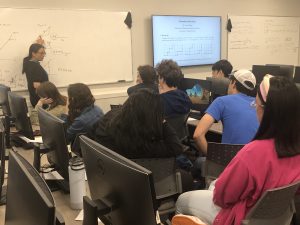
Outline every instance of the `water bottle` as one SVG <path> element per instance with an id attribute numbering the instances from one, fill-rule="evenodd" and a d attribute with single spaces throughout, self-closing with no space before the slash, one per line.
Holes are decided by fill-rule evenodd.
<path id="1" fill-rule="evenodd" d="M 69 174 L 70 194 L 70 207 L 73 209 L 82 209 L 83 207 L 83 198 L 86 194 L 85 181 L 85 169 L 84 164 L 82 158 L 75 156 L 70 159 L 69 164 L 69 169 L 68 167 Z"/>

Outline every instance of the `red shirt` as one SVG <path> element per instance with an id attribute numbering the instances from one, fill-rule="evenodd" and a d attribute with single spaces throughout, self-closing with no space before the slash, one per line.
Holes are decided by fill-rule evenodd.
<path id="1" fill-rule="evenodd" d="M 287 185 L 300 180 L 300 155 L 292 157 L 278 158 L 276 153 L 273 139 L 265 140 L 254 141 L 246 145 L 236 156 L 225 169 L 218 179 L 215 185 L 214 195 L 213 199 L 214 203 L 222 208 L 215 219 L 213 225 L 240 225 L 249 210 L 254 206 L 257 201 L 266 190 Z"/>

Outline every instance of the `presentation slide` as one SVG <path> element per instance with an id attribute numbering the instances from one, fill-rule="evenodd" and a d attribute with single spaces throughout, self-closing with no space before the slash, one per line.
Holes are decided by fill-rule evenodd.
<path id="1" fill-rule="evenodd" d="M 153 45 L 154 65 L 155 65 L 164 59 L 172 59 L 177 62 L 179 66 L 186 66 L 205 65 L 212 64 L 219 60 L 220 60 L 221 49 L 221 18 L 219 17 L 182 16 L 152 16 L 153 34 Z"/>

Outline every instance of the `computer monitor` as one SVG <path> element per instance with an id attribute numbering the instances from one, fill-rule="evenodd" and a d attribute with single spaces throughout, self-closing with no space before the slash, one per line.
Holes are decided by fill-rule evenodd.
<path id="1" fill-rule="evenodd" d="M 109 213 L 100 217 L 100 218 L 104 224 L 117 225 L 129 225 L 133 224 L 150 225 L 156 225 L 155 209 L 157 209 L 156 205 L 154 184 L 151 171 L 144 168 L 99 144 L 82 135 L 80 138 L 82 152 L 85 165 L 88 182 L 92 200 L 95 201 L 100 200 L 108 206 L 114 208 Z"/>
<path id="2" fill-rule="evenodd" d="M 279 72 L 277 75 L 279 76 L 283 76 L 291 80 L 293 80 L 294 70 L 294 65 L 290 65 L 276 64 L 266 64 L 266 66 L 278 66 L 280 67 Z"/>
<path id="3" fill-rule="evenodd" d="M 33 168 L 31 164 L 17 153 L 11 150 L 9 157 L 9 169 L 8 167 L 9 174 L 7 186 L 7 199 L 5 217 L 5 225 L 31 225 L 35 224 L 42 225 L 54 225 L 55 221 L 55 203 L 52 195 L 48 187 L 37 171 Z"/>
<path id="4" fill-rule="evenodd" d="M 68 151 L 66 139 L 66 125 L 64 121 L 53 115 L 49 113 L 45 110 L 39 107 L 38 111 L 38 115 L 40 127 L 40 131 L 43 139 L 43 145 L 51 151 L 47 153 L 48 160 L 54 167 L 61 176 L 67 181 L 69 180 L 68 169 L 69 161 L 70 157 Z"/>
<path id="5" fill-rule="evenodd" d="M 222 96 L 227 95 L 228 91 L 228 87 L 230 82 L 229 78 L 220 78 L 206 77 L 206 80 L 211 81 L 211 99 L 212 101 L 216 98 L 220 96 Z"/>
<path id="6" fill-rule="evenodd" d="M 211 81 L 207 80 L 195 79 L 187 78 L 183 78 L 180 83 L 179 88 L 180 89 L 186 92 L 190 99 L 192 103 L 192 109 L 195 110 L 199 111 L 203 111 L 207 108 L 210 103 L 211 99 L 210 100 L 211 94 L 211 89 L 212 85 Z"/>
<path id="7" fill-rule="evenodd" d="M 261 65 L 253 65 L 252 68 L 252 73 L 255 75 L 256 79 L 256 85 L 259 85 L 263 79 L 263 78 L 266 74 L 270 74 L 276 76 L 278 76 L 280 73 L 280 66 Z"/>
<path id="8" fill-rule="evenodd" d="M 295 84 L 296 83 L 300 83 L 300 66 L 296 66 L 295 68 L 294 79 Z"/>
<path id="9" fill-rule="evenodd" d="M 0 84 L 0 105 L 2 109 L 2 111 L 4 116 L 10 116 L 11 114 L 9 105 L 8 96 L 8 92 L 10 92 L 11 91 L 10 87 L 6 86 L 2 84 Z"/>
<path id="10" fill-rule="evenodd" d="M 4 185 L 3 187 L 4 182 L 5 168 L 5 129 L 3 124 L 1 120 L 0 122 L 0 205 L 4 204 L 6 200 L 6 191 Z"/>
<path id="11" fill-rule="evenodd" d="M 30 139 L 34 139 L 34 136 L 30 119 L 28 112 L 27 104 L 25 98 L 12 92 L 8 92 L 8 97 L 11 113 L 13 118 L 15 118 L 15 124 L 16 128 L 20 135 L 21 134 Z"/>

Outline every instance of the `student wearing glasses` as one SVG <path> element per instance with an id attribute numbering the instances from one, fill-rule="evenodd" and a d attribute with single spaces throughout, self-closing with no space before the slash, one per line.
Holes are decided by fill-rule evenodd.
<path id="1" fill-rule="evenodd" d="M 41 83 L 49 80 L 48 75 L 44 68 L 40 65 L 40 61 L 44 61 L 43 60 L 46 54 L 44 45 L 37 43 L 35 43 L 30 46 L 29 51 L 29 55 L 23 59 L 23 67 L 22 71 L 23 75 L 25 73 L 27 81 L 28 89 L 30 97 L 30 101 L 33 107 L 35 107 L 39 100 L 39 96 L 37 95 L 36 90 Z"/>

